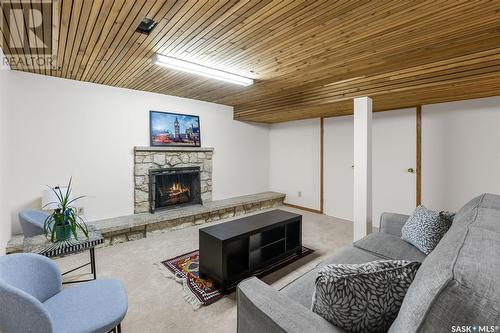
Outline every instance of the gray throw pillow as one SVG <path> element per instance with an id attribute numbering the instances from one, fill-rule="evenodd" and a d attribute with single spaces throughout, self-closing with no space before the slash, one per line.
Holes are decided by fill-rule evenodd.
<path id="1" fill-rule="evenodd" d="M 319 270 L 315 283 L 316 287 L 313 297 L 312 310 L 336 326 L 348 332 L 386 332 L 396 317 L 407 290 L 414 278 L 421 263 L 398 260 L 383 260 L 360 264 L 348 264 L 326 265 Z"/>
<path id="2" fill-rule="evenodd" d="M 439 213 L 428 209 L 424 206 L 418 206 L 402 228 L 402 239 L 417 247 L 419 250 L 428 255 L 436 246 L 451 226 L 455 214 L 443 211 Z"/>

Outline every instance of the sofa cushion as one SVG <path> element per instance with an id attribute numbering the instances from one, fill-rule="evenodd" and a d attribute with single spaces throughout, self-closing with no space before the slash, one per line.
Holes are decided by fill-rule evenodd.
<path id="1" fill-rule="evenodd" d="M 315 287 L 315 281 L 319 268 L 328 264 L 338 264 L 342 263 L 347 264 L 358 264 L 378 260 L 382 259 L 381 258 L 362 250 L 350 246 L 329 257 L 317 266 L 299 277 L 281 289 L 284 294 L 301 304 L 309 310 L 311 307 L 313 294 Z"/>
<path id="2" fill-rule="evenodd" d="M 436 248 L 424 261 L 406 295 L 399 314 L 389 332 L 449 332 L 452 326 L 498 325 L 500 318 L 500 284 L 497 279 L 500 274 L 500 235 L 500 196 L 488 194 L 484 194 L 470 201 L 456 214 L 453 224 Z"/>
<path id="3" fill-rule="evenodd" d="M 316 287 L 312 303 L 312 311 L 318 314 L 336 326 L 353 333 L 386 332 L 396 317 L 404 297 L 409 286 L 412 282 L 420 263 L 398 260 L 382 260 L 359 264 L 340 264 L 323 266 L 318 272 L 315 282 Z"/>
<path id="4" fill-rule="evenodd" d="M 428 255 L 437 245 L 444 235 L 449 229 L 452 223 L 454 213 L 442 212 L 439 213 L 428 209 L 424 206 L 418 206 L 402 228 L 402 234 L 401 238 L 418 248 L 419 250 Z"/>
<path id="5" fill-rule="evenodd" d="M 403 240 L 399 237 L 394 235 L 381 232 L 380 232 L 370 234 L 354 243 L 354 247 L 368 251 L 384 259 L 416 261 L 422 262 L 426 257 L 426 255 L 412 245 Z"/>

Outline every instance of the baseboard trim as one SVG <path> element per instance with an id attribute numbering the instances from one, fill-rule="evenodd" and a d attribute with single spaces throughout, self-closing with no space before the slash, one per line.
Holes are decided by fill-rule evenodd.
<path id="1" fill-rule="evenodd" d="M 297 205 L 287 203 L 283 202 L 283 205 L 294 208 L 303 210 L 308 211 L 313 213 L 322 214 L 320 210 L 309 208 Z"/>

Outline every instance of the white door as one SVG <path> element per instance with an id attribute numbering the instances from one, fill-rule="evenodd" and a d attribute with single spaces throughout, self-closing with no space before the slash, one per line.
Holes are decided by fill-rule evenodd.
<path id="1" fill-rule="evenodd" d="M 416 189 L 416 173 L 409 173 L 408 169 L 416 170 L 416 122 L 415 109 L 400 110 L 384 112 L 377 112 L 373 114 L 373 151 L 372 155 L 373 171 L 373 225 L 378 227 L 381 213 L 385 211 L 408 214 L 412 212 L 415 207 Z M 324 175 L 324 207 L 326 215 L 352 220 L 353 208 L 353 117 L 349 116 L 325 118 Z"/>
<path id="2" fill-rule="evenodd" d="M 373 153 L 372 157 L 373 169 L 373 225 L 378 227 L 381 212 L 393 212 L 409 214 L 414 210 L 416 201 L 416 110 L 413 108 L 394 111 L 378 112 L 373 114 Z M 413 169 L 413 173 L 407 169 Z"/>

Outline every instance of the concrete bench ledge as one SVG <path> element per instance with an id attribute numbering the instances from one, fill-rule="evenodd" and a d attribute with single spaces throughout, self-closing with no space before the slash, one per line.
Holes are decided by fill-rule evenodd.
<path id="1" fill-rule="evenodd" d="M 88 222 L 94 224 L 105 238 L 105 245 L 109 245 L 139 239 L 146 237 L 150 234 L 159 233 L 192 225 L 201 224 L 227 218 L 239 216 L 260 210 L 276 207 L 282 204 L 285 197 L 283 193 L 268 192 L 254 194 L 213 201 L 202 205 L 195 205 L 175 209 L 159 211 L 153 214 L 147 213 L 141 213 Z M 10 240 L 6 249 L 6 253 L 22 252 L 23 235 L 14 235 Z"/>

